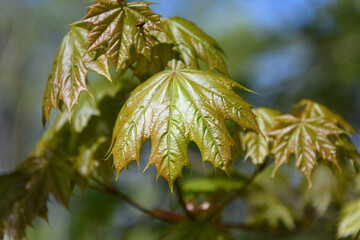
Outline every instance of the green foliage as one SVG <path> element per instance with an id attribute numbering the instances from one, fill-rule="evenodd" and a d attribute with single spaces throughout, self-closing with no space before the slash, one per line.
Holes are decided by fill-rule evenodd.
<path id="1" fill-rule="evenodd" d="M 225 119 L 233 120 L 243 128 L 247 128 L 258 131 L 254 115 L 250 109 L 250 105 L 232 91 L 233 87 L 244 88 L 231 80 L 214 73 L 194 70 L 165 71 L 155 75 L 133 91 L 127 102 L 121 111 L 115 125 L 112 152 L 114 159 L 114 164 L 118 174 L 134 160 L 139 161 L 140 150 L 143 143 L 147 138 L 151 139 L 153 145 L 148 165 L 156 165 L 158 176 L 163 176 L 169 183 L 171 189 L 175 180 L 181 175 L 183 166 L 190 165 L 187 152 L 189 142 L 194 141 L 198 146 L 204 160 L 211 162 L 214 166 L 226 171 L 228 163 L 231 159 L 231 147 L 234 143 L 224 124 Z"/>
<path id="2" fill-rule="evenodd" d="M 244 159 L 250 158 L 254 164 L 262 164 L 267 156 L 270 155 L 270 138 L 262 136 L 256 132 L 250 131 L 245 132 L 241 130 L 239 133 L 241 141 L 242 148 L 245 149 L 246 153 Z M 261 131 L 265 133 L 274 125 L 275 117 L 281 114 L 280 112 L 271 109 L 265 108 L 256 108 L 258 109 L 253 109 L 253 111 L 257 117 L 257 122 Z"/>
<path id="3" fill-rule="evenodd" d="M 125 66 L 130 59 L 132 48 L 134 48 L 137 54 L 141 54 L 150 59 L 152 47 L 155 43 L 150 35 L 150 30 L 163 31 L 162 25 L 160 21 L 160 16 L 152 11 L 149 7 L 150 3 L 141 1 L 137 2 L 132 2 L 126 3 L 122 0 L 100 0 L 89 7 L 89 10 L 87 14 L 79 23 L 91 23 L 91 30 L 88 36 L 87 51 L 93 50 L 103 46 L 105 43 L 107 44 L 106 55 L 111 59 L 114 66 L 117 71 L 128 66 Z"/>
<path id="4" fill-rule="evenodd" d="M 181 60 L 185 63 L 186 67 L 194 69 L 199 69 L 198 59 L 202 60 L 207 64 L 210 69 L 216 70 L 223 74 L 228 75 L 227 67 L 223 58 L 223 51 L 216 41 L 201 30 L 193 23 L 187 20 L 183 19 L 179 17 L 171 17 L 173 18 L 163 19 L 162 22 L 166 31 L 167 37 L 166 42 L 172 43 L 176 46 L 176 50 L 179 51 Z"/>
<path id="5" fill-rule="evenodd" d="M 73 172 L 70 163 L 65 159 L 57 158 L 53 157 L 48 159 L 40 158 L 35 158 L 27 160 L 21 167 L 12 174 L 1 176 L 0 181 L 2 184 L 0 191 L 2 197 L 0 201 L 0 214 L 1 218 L 0 229 L 0 235 L 11 234 L 15 240 L 22 239 L 25 235 L 26 226 L 31 224 L 34 218 L 38 216 L 46 220 L 47 218 L 47 208 L 46 204 L 51 193 L 57 201 L 67 206 L 72 192 Z"/>
<path id="6" fill-rule="evenodd" d="M 345 205 L 342 211 L 341 221 L 340 222 L 338 228 L 338 237 L 344 238 L 345 237 L 351 236 L 357 239 L 359 237 L 360 233 L 360 199 L 353 201 Z"/>
<path id="7" fill-rule="evenodd" d="M 86 84 L 86 75 L 89 70 L 93 70 L 99 74 L 106 77 L 111 81 L 110 75 L 108 71 L 107 59 L 103 56 L 96 57 L 96 52 L 86 53 L 86 47 L 88 31 L 82 28 L 76 27 L 72 27 L 62 41 L 54 61 L 53 66 L 46 85 L 46 89 L 44 94 L 43 107 L 43 124 L 50 119 L 50 111 L 52 107 L 58 108 L 60 100 L 64 103 L 70 114 L 74 106 L 78 103 L 78 99 L 81 92 L 84 91 L 88 92 Z"/>
<path id="8" fill-rule="evenodd" d="M 233 238 L 230 232 L 215 226 L 211 223 L 210 222 L 198 221 L 185 221 L 187 222 L 180 223 L 174 230 L 174 231 L 173 235 L 165 239 L 172 240 L 180 240 L 184 239 L 195 240 L 229 240 L 233 239 Z"/>
<path id="9" fill-rule="evenodd" d="M 332 210 L 332 203 L 338 210 L 347 198 L 346 192 L 351 186 L 353 174 L 348 166 L 349 161 L 356 170 L 360 169 L 360 155 L 348 137 L 357 131 L 343 118 L 319 103 L 304 99 L 294 106 L 292 114 L 284 114 L 269 108 L 253 108 L 236 93 L 235 89 L 251 91 L 230 79 L 223 52 L 219 44 L 190 21 L 177 17 L 163 19 L 149 8 L 150 3 L 142 1 L 98 0 L 88 8 L 88 12 L 83 19 L 73 24 L 61 43 L 46 84 L 43 102 L 43 125 L 49 119 L 52 107 L 58 110 L 57 117 L 45 132 L 26 161 L 15 171 L 0 177 L 0 237 L 11 236 L 15 239 L 24 238 L 26 226 L 31 225 L 36 216 L 47 220 L 47 201 L 53 198 L 67 208 L 74 189 L 78 187 L 86 197 L 87 187 L 110 194 L 109 205 L 100 202 L 85 202 L 80 214 L 90 219 L 87 215 L 92 211 L 107 223 L 112 216 L 119 198 L 151 217 L 175 225 L 162 239 L 208 239 L 221 240 L 234 239 L 230 228 L 273 232 L 285 230 L 290 233 L 313 217 L 304 213 L 310 208 L 314 208 L 313 214 L 325 217 L 327 212 Z M 145 169 L 152 165 L 156 167 L 157 177 L 162 176 L 168 183 L 172 192 L 175 185 L 178 205 L 171 203 L 171 211 L 160 209 L 147 210 L 118 189 L 113 181 L 114 167 L 117 176 L 135 160 L 140 167 L 140 154 L 142 146 L 147 138 L 151 140 L 150 156 Z M 195 143 L 200 151 L 203 165 L 209 161 L 214 168 L 223 170 L 205 177 L 188 179 L 186 170 L 183 185 L 177 179 L 183 176 L 183 166 L 191 166 L 188 151 L 190 142 Z M 338 232 L 338 237 L 359 236 L 360 202 L 356 200 L 344 206 Z M 246 202 L 246 214 L 239 223 L 227 224 L 221 221 L 227 206 L 236 198 L 240 198 Z M 292 159 L 310 184 L 313 180 L 312 189 L 304 191 L 303 185 L 294 174 L 281 172 L 280 166 L 290 163 Z M 243 173 L 239 173 L 239 161 L 235 160 L 241 154 L 252 161 L 240 166 Z M 88 82 L 87 74 L 91 69 L 102 78 Z M 270 172 L 264 169 L 272 163 L 279 173 L 271 179 Z M 334 166 L 344 171 L 346 178 L 339 172 L 332 171 Z M 107 209 L 104 215 L 98 205 L 106 205 Z M 74 226 L 80 226 L 81 219 L 74 219 Z M 114 71 L 110 71 L 109 61 L 114 65 Z M 253 175 L 246 173 L 255 166 Z M 296 180 L 288 184 L 287 178 Z"/>
<path id="10" fill-rule="evenodd" d="M 295 165 L 307 178 L 311 186 L 311 181 L 310 177 L 314 168 L 317 164 L 317 160 L 320 159 L 327 161 L 340 168 L 338 163 L 340 157 L 336 152 L 343 152 L 342 156 L 346 157 L 357 167 L 359 154 L 349 141 L 348 136 L 351 132 L 355 132 L 355 129 L 341 117 L 320 104 L 314 102 L 310 100 L 303 100 L 294 106 L 292 114 L 281 115 L 275 110 L 259 108 L 254 111 L 258 116 L 257 120 L 261 130 L 267 138 L 262 138 L 259 134 L 252 132 L 239 133 L 242 147 L 246 152 L 245 158 L 250 157 L 255 164 L 263 163 L 266 157 L 273 155 L 274 159 L 274 173 L 282 165 L 290 161 L 291 155 L 295 155 Z"/>

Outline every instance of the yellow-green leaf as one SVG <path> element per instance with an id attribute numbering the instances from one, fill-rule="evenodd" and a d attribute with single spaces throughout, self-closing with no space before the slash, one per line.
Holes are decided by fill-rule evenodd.
<path id="1" fill-rule="evenodd" d="M 324 106 L 320 104 L 307 99 L 305 99 L 301 101 L 295 106 L 299 107 L 297 108 L 304 107 L 303 114 L 304 114 L 306 118 L 313 118 L 320 117 L 325 118 L 329 121 L 335 124 L 339 125 L 347 131 L 351 133 L 351 132 L 356 133 L 356 130 L 344 119 L 339 115 L 331 111 L 327 108 Z"/>
<path id="2" fill-rule="evenodd" d="M 163 71 L 153 76 L 135 89 L 119 114 L 113 133 L 113 146 L 111 150 L 114 160 L 114 164 L 118 174 L 134 160 L 139 161 L 140 148 L 146 139 L 151 138 L 152 147 L 148 166 L 152 164 L 156 166 L 158 175 L 163 177 L 168 181 L 171 189 L 175 179 L 181 175 L 183 166 L 190 165 L 188 157 L 188 145 L 191 140 L 197 144 L 201 152 L 203 161 L 208 161 L 225 171 L 231 158 L 231 147 L 235 144 L 223 122 L 227 119 L 233 120 L 242 127 L 259 131 L 254 115 L 250 108 L 252 106 L 246 102 L 233 91 L 234 87 L 246 89 L 237 83 L 221 75 L 206 71 L 185 69 L 176 71 Z"/>
<path id="3" fill-rule="evenodd" d="M 93 5 L 89 6 L 87 15 L 80 21 L 78 23 L 91 23 L 91 30 L 88 36 L 87 51 L 94 50 L 107 44 L 106 55 L 111 59 L 116 71 L 124 67 L 124 66 L 132 54 L 130 49 L 134 48 L 137 53 L 145 56 L 150 59 L 151 51 L 154 42 L 150 35 L 149 31 L 152 30 L 163 31 L 162 25 L 160 20 L 160 16 L 152 11 L 149 7 L 150 3 L 141 1 L 125 3 L 125 1 L 115 0 L 98 0 Z"/>
<path id="4" fill-rule="evenodd" d="M 253 131 L 240 132 L 241 136 L 240 138 L 242 147 L 246 152 L 245 159 L 250 158 L 254 164 L 260 164 L 264 162 L 266 156 L 270 155 L 270 138 L 266 136 L 266 132 L 271 128 L 274 122 L 275 117 L 281 114 L 280 112 L 272 109 L 266 108 L 257 108 L 252 110 L 257 117 L 256 119 L 259 127 L 266 137 L 265 137 L 258 133 Z"/>
<path id="5" fill-rule="evenodd" d="M 343 238 L 347 237 L 352 236 L 357 239 L 360 235 L 360 199 L 351 202 L 347 204 L 343 207 L 340 222 L 338 228 L 338 234 L 337 234 L 339 238 Z"/>
<path id="6" fill-rule="evenodd" d="M 276 122 L 273 127 L 272 130 L 267 132 L 269 136 L 273 136 L 275 139 L 274 145 L 272 152 L 274 155 L 274 163 L 275 161 L 274 173 L 282 165 L 290 161 L 290 157 L 293 153 L 295 156 L 295 165 L 307 178 L 310 185 L 311 183 L 310 176 L 314 167 L 317 163 L 317 159 L 321 158 L 326 161 L 332 162 L 333 164 L 338 165 L 337 158 L 336 147 L 329 139 L 329 135 L 335 135 L 344 134 L 345 132 L 334 124 L 323 118 L 307 118 L 303 115 L 297 117 L 289 114 L 285 114 L 276 118 Z"/>
<path id="7" fill-rule="evenodd" d="M 86 75 L 89 70 L 92 70 L 105 77 L 111 80 L 108 70 L 107 60 L 104 55 L 97 58 L 95 53 L 93 52 L 86 54 L 87 30 L 79 27 L 72 27 L 62 41 L 54 61 L 51 72 L 48 78 L 45 90 L 42 109 L 43 111 L 43 124 L 50 119 L 50 112 L 52 107 L 58 109 L 60 101 L 62 101 L 68 110 L 69 114 L 78 101 L 80 93 L 84 91 L 89 93 L 86 82 Z"/>
<path id="8" fill-rule="evenodd" d="M 168 37 L 167 42 L 171 41 L 177 48 L 176 48 L 180 53 L 180 57 L 185 63 L 188 68 L 199 69 L 198 58 L 205 62 L 210 69 L 214 69 L 228 76 L 228 71 L 223 56 L 223 51 L 217 42 L 211 37 L 205 33 L 200 29 L 192 22 L 179 17 L 170 17 L 172 18 L 162 19 L 162 21 L 165 30 Z"/>

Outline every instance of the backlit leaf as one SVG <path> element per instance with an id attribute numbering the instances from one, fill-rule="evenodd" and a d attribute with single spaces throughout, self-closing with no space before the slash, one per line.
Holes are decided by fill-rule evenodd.
<path id="1" fill-rule="evenodd" d="M 295 106 L 299 107 L 297 108 L 304 107 L 303 113 L 306 117 L 307 118 L 313 118 L 320 117 L 325 118 L 329 121 L 335 124 L 339 125 L 347 131 L 350 132 L 356 133 L 356 130 L 344 119 L 339 115 L 331 111 L 327 108 L 324 106 L 320 104 L 307 99 L 305 99 L 301 101 Z"/>
<path id="2" fill-rule="evenodd" d="M 86 82 L 86 75 L 89 70 L 92 70 L 105 77 L 111 80 L 108 70 L 107 60 L 104 55 L 97 58 L 95 53 L 91 52 L 86 54 L 87 30 L 79 27 L 72 27 L 62 41 L 54 61 L 51 72 L 48 78 L 45 90 L 42 109 L 43 111 L 43 124 L 50 119 L 50 112 L 52 107 L 58 109 L 60 101 L 62 101 L 68 110 L 69 114 L 78 101 L 80 93 L 84 91 L 89 93 Z"/>
<path id="3" fill-rule="evenodd" d="M 200 29 L 192 22 L 179 17 L 170 17 L 172 18 L 162 19 L 162 22 L 168 38 L 165 42 L 172 42 L 177 48 L 180 53 L 180 57 L 185 63 L 188 68 L 199 69 L 198 58 L 205 62 L 210 69 L 216 70 L 223 74 L 228 75 L 228 71 L 223 56 L 223 51 L 217 42 L 213 38 L 206 34 Z M 158 34 L 164 35 L 162 32 Z"/>
<path id="4" fill-rule="evenodd" d="M 343 207 L 340 222 L 338 228 L 338 234 L 337 234 L 339 238 L 343 238 L 347 237 L 352 236 L 357 239 L 360 235 L 360 199 L 358 199 L 354 201 L 347 204 Z"/>
<path id="5" fill-rule="evenodd" d="M 271 152 L 275 154 L 274 161 L 275 162 L 274 173 L 282 165 L 290 161 L 290 157 L 293 153 L 295 156 L 295 165 L 307 178 L 310 184 L 310 176 L 314 167 L 317 163 L 317 159 L 321 158 L 338 166 L 336 150 L 336 146 L 329 140 L 329 136 L 332 135 L 344 134 L 345 132 L 334 124 L 323 118 L 307 118 L 303 115 L 298 117 L 288 114 L 276 117 L 276 122 L 273 127 L 272 130 L 267 132 L 269 136 L 273 136 L 275 139 L 274 147 Z"/>
<path id="6" fill-rule="evenodd" d="M 146 139 L 151 138 L 152 148 L 148 165 L 155 165 L 159 176 L 163 176 L 169 183 L 171 189 L 175 179 L 181 175 L 183 166 L 190 165 L 188 154 L 188 145 L 190 141 L 195 142 L 200 149 L 203 161 L 208 161 L 225 171 L 231 158 L 231 147 L 235 144 L 226 127 L 224 121 L 230 119 L 242 127 L 259 131 L 256 123 L 255 116 L 250 109 L 251 105 L 246 102 L 233 91 L 234 86 L 245 90 L 245 88 L 233 81 L 223 76 L 206 71 L 185 69 L 177 71 L 164 71 L 153 76 L 134 90 L 118 116 L 113 135 L 113 146 L 111 150 L 114 160 L 114 164 L 118 174 L 134 160 L 138 162 L 141 146 Z"/>
<path id="7" fill-rule="evenodd" d="M 240 132 L 241 138 L 240 136 L 242 147 L 246 152 L 245 159 L 250 158 L 254 164 L 260 164 L 264 162 L 266 156 L 270 155 L 270 147 L 269 145 L 270 137 L 265 137 L 258 133 L 253 131 L 248 131 L 246 132 Z M 282 114 L 278 111 L 267 108 L 256 108 L 258 109 L 253 109 L 253 111 L 257 117 L 256 119 L 259 127 L 261 131 L 266 136 L 266 132 L 270 129 L 274 122 L 275 117 Z"/>
<path id="8" fill-rule="evenodd" d="M 88 51 L 94 50 L 107 44 L 106 54 L 111 60 L 117 71 L 124 66 L 132 54 L 130 49 L 134 48 L 137 54 L 141 54 L 150 59 L 151 49 L 154 43 L 149 31 L 152 30 L 163 31 L 162 25 L 160 20 L 160 16 L 152 11 L 149 7 L 150 3 L 141 1 L 125 3 L 125 1 L 119 0 L 98 0 L 92 5 L 88 7 L 88 13 L 79 23 L 91 23 L 91 30 L 88 36 L 87 52 Z"/>

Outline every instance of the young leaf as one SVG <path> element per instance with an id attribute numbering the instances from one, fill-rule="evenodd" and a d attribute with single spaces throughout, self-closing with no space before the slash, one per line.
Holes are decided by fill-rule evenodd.
<path id="1" fill-rule="evenodd" d="M 224 55 L 223 51 L 216 41 L 213 38 L 206 34 L 200 29 L 192 22 L 178 17 L 170 17 L 172 18 L 162 19 L 162 22 L 167 33 L 170 41 L 175 45 L 180 53 L 180 57 L 185 63 L 188 68 L 199 69 L 198 60 L 199 59 L 203 60 L 207 64 L 210 69 L 214 69 L 227 76 L 228 76 L 228 71 L 223 56 Z"/>
<path id="2" fill-rule="evenodd" d="M 116 71 L 122 68 L 125 63 L 130 59 L 131 54 L 131 48 L 135 49 L 137 53 L 145 56 L 150 59 L 151 49 L 154 44 L 154 42 L 149 32 L 151 30 L 164 31 L 160 20 L 160 16 L 152 11 L 149 7 L 150 3 L 142 1 L 125 3 L 123 0 L 99 0 L 90 6 L 87 15 L 80 21 L 77 23 L 91 23 L 91 30 L 88 36 L 87 51 L 93 50 L 107 44 L 106 54 L 111 59 Z"/>
<path id="3" fill-rule="evenodd" d="M 266 156 L 270 155 L 270 148 L 269 144 L 270 138 L 268 137 L 264 138 L 261 134 L 253 131 L 249 131 L 245 132 L 240 132 L 241 138 L 240 136 L 242 148 L 246 150 L 246 154 L 244 159 L 250 158 L 254 164 L 260 164 L 264 162 Z M 262 132 L 266 135 L 266 132 L 271 128 L 275 121 L 275 117 L 282 114 L 278 111 L 267 108 L 256 108 L 258 109 L 253 109 L 253 111 L 257 117 L 256 119 L 259 127 Z"/>
<path id="4" fill-rule="evenodd" d="M 304 107 L 303 114 L 304 114 L 306 118 L 313 118 L 320 117 L 325 118 L 329 121 L 340 126 L 350 133 L 352 132 L 356 134 L 356 130 L 344 119 L 339 115 L 331 111 L 327 108 L 324 106 L 320 104 L 307 99 L 305 99 L 301 101 L 296 105 L 297 108 Z"/>
<path id="5" fill-rule="evenodd" d="M 107 60 L 104 55 L 96 58 L 94 52 L 86 53 L 87 30 L 79 27 L 72 27 L 62 41 L 54 61 L 51 72 L 48 78 L 45 90 L 42 109 L 43 111 L 43 124 L 45 124 L 46 120 L 50 120 L 50 112 L 52 107 L 58 109 L 60 100 L 64 103 L 70 115 L 72 109 L 78 102 L 79 96 L 82 91 L 89 92 L 86 85 L 86 75 L 89 70 L 92 70 L 105 77 L 111 80 L 108 70 Z"/>
<path id="6" fill-rule="evenodd" d="M 224 123 L 225 119 L 233 120 L 242 127 L 259 131 L 254 115 L 250 109 L 251 105 L 246 102 L 233 91 L 234 86 L 245 90 L 245 88 L 233 81 L 223 76 L 206 71 L 184 69 L 177 71 L 164 71 L 153 76 L 135 89 L 119 114 L 113 133 L 113 145 L 111 152 L 114 158 L 114 164 L 118 174 L 134 160 L 139 161 L 139 155 L 142 144 L 147 138 L 151 139 L 152 147 L 148 166 L 152 164 L 156 166 L 158 173 L 158 177 L 162 176 L 168 181 L 171 189 L 175 179 L 181 175 L 183 166 L 190 165 L 187 152 L 189 142 L 193 141 L 198 145 L 204 161 L 208 161 L 227 172 L 227 166 L 231 158 L 231 147 L 234 143 Z"/>
<path id="7" fill-rule="evenodd" d="M 338 166 L 336 151 L 336 146 L 329 140 L 329 136 L 332 135 L 344 134 L 345 132 L 334 124 L 323 118 L 311 118 L 307 119 L 304 115 L 297 117 L 289 114 L 285 114 L 276 118 L 276 122 L 271 131 L 268 131 L 268 135 L 275 138 L 274 148 L 272 149 L 272 153 L 275 154 L 274 161 L 275 162 L 274 173 L 282 164 L 289 162 L 291 154 L 295 154 L 295 162 L 296 166 L 307 178 L 310 185 L 311 185 L 310 177 L 314 167 L 317 163 L 317 158 L 319 157 L 332 163 Z"/>
<path id="8" fill-rule="evenodd" d="M 338 228 L 338 234 L 337 234 L 339 238 L 343 238 L 347 237 L 352 236 L 357 239 L 360 235 L 360 199 L 358 199 L 345 205 L 342 210 L 342 213 L 340 221 Z"/>

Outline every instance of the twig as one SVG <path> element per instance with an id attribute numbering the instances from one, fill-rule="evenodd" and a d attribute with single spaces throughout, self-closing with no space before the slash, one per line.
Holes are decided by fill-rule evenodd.
<path id="1" fill-rule="evenodd" d="M 166 222 L 170 223 L 174 223 L 178 222 L 183 219 L 183 216 L 176 213 L 160 209 L 156 209 L 152 211 L 145 208 L 139 204 L 137 203 L 128 196 L 125 194 L 121 192 L 113 186 L 103 182 L 97 178 L 93 176 L 92 179 L 98 184 L 90 184 L 89 187 L 95 190 L 109 194 L 117 197 L 126 202 L 133 207 L 137 209 L 147 215 L 148 215 L 153 218 Z"/>
<path id="2" fill-rule="evenodd" d="M 257 168 L 253 173 L 245 182 L 241 188 L 236 191 L 221 203 L 220 206 L 221 207 L 223 208 L 231 202 L 236 198 L 244 193 L 254 180 L 267 166 L 268 164 L 268 160 L 265 160 L 264 163 L 263 163 L 257 167 Z"/>
<path id="3" fill-rule="evenodd" d="M 175 188 L 177 192 L 179 201 L 184 211 L 188 217 L 189 219 L 193 220 L 195 219 L 191 212 L 188 209 L 184 200 L 183 193 L 181 188 L 178 182 L 178 180 L 177 180 L 173 183 L 175 184 Z"/>

